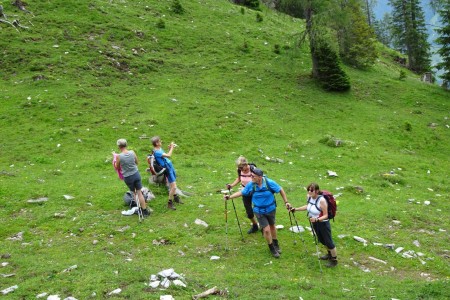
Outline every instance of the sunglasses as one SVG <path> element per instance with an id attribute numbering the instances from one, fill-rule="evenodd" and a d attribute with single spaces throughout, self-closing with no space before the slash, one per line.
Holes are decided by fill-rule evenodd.
<path id="1" fill-rule="evenodd" d="M 308 189 L 307 191 L 310 192 L 314 192 L 316 190 L 312 189 Z"/>

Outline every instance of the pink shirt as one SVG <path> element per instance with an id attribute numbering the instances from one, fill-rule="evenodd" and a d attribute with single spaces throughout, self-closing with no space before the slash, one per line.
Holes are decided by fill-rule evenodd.
<path id="1" fill-rule="evenodd" d="M 241 171 L 240 176 L 240 180 L 243 187 L 245 187 L 248 183 L 252 181 L 251 176 L 251 171 L 250 171 L 247 173 L 245 173 Z"/>

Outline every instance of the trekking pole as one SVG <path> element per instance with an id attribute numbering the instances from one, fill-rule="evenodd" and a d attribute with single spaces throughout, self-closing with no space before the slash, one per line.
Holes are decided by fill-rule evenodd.
<path id="1" fill-rule="evenodd" d="M 319 252 L 317 240 L 317 236 L 312 224 L 311 221 L 309 221 L 311 229 L 313 234 L 316 247 L 316 251 L 318 259 L 320 270 L 321 274 L 322 272 L 322 268 L 320 259 L 319 254 Z"/>
<path id="2" fill-rule="evenodd" d="M 288 214 L 289 212 L 289 217 L 291 226 L 291 230 L 294 236 L 294 245 L 296 245 L 297 244 L 296 237 L 295 233 L 293 229 L 293 224 L 291 215 L 291 211 L 289 209 Z"/>
<path id="3" fill-rule="evenodd" d="M 292 215 L 294 219 L 296 226 L 299 231 L 299 234 L 303 244 L 304 247 L 305 245 L 305 241 L 303 237 L 300 233 L 301 233 L 299 227 L 297 220 L 295 216 L 295 214 L 296 213 L 292 212 Z M 308 250 L 305 247 L 306 251 Z"/>
<path id="4" fill-rule="evenodd" d="M 244 238 L 240 224 L 237 212 L 235 206 L 233 198 L 232 200 L 231 198 L 233 206 L 237 221 L 240 232 L 242 239 L 243 241 L 244 239 Z M 229 194 L 231 195 L 231 188 L 227 189 L 229 190 Z"/>
<path id="5" fill-rule="evenodd" d="M 227 200 L 225 200 L 225 213 L 226 229 L 226 246 L 225 250 L 228 251 L 228 213 L 227 204 Z"/>
<path id="6" fill-rule="evenodd" d="M 136 204 L 138 209 L 138 212 L 139 222 L 142 222 L 143 218 L 144 220 L 143 214 L 140 203 L 138 195 L 136 191 L 136 188 L 135 190 L 135 194 L 134 192 Z"/>

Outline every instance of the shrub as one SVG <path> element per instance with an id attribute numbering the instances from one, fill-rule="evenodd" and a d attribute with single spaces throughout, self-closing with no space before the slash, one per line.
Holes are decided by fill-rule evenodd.
<path id="1" fill-rule="evenodd" d="M 258 22 L 262 22 L 263 20 L 263 16 L 259 13 L 257 13 L 256 16 L 256 21 Z"/>
<path id="2" fill-rule="evenodd" d="M 407 131 L 412 131 L 412 124 L 409 122 L 405 122 L 404 125 L 404 129 Z"/>
<path id="3" fill-rule="evenodd" d="M 281 53 L 280 49 L 280 45 L 279 44 L 275 44 L 274 47 L 274 53 L 279 54 Z"/>
<path id="4" fill-rule="evenodd" d="M 332 91 L 346 91 L 350 89 L 350 83 L 349 79 L 347 75 L 342 69 L 339 63 L 338 57 L 335 51 L 333 51 L 329 45 L 325 43 L 320 43 L 314 50 L 314 55 L 317 60 L 317 71 L 318 75 L 317 76 L 322 85 L 325 90 Z"/>
<path id="5" fill-rule="evenodd" d="M 243 46 L 242 44 L 241 50 L 242 52 L 249 53 L 250 51 L 249 45 L 248 45 L 247 41 L 244 41 Z"/>
<path id="6" fill-rule="evenodd" d="M 236 4 L 245 6 L 252 9 L 259 10 L 259 0 L 234 0 L 235 5 Z"/>
<path id="7" fill-rule="evenodd" d="M 156 27 L 162 29 L 166 28 L 165 27 L 165 21 L 163 19 L 159 19 L 157 23 L 156 22 Z"/>
<path id="8" fill-rule="evenodd" d="M 183 14 L 185 11 L 179 0 L 173 0 L 172 6 L 172 10 L 177 14 Z"/>
<path id="9" fill-rule="evenodd" d="M 399 78 L 397 79 L 401 80 L 405 80 L 406 78 L 406 72 L 404 70 L 400 70 L 399 74 Z"/>
<path id="10" fill-rule="evenodd" d="M 242 8 L 240 10 L 242 15 L 246 14 L 245 13 L 245 11 L 244 7 L 240 7 Z"/>

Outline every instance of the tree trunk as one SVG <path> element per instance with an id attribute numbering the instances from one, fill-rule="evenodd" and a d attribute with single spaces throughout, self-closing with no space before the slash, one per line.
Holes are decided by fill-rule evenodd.
<path id="1" fill-rule="evenodd" d="M 306 29 L 309 38 L 310 50 L 312 62 L 312 77 L 314 78 L 318 78 L 319 74 L 318 73 L 318 60 L 315 54 L 315 46 L 316 42 L 315 37 L 315 33 L 313 27 L 312 21 L 313 17 L 313 11 L 312 7 L 311 0 L 307 0 L 307 4 L 305 7 Z"/>

